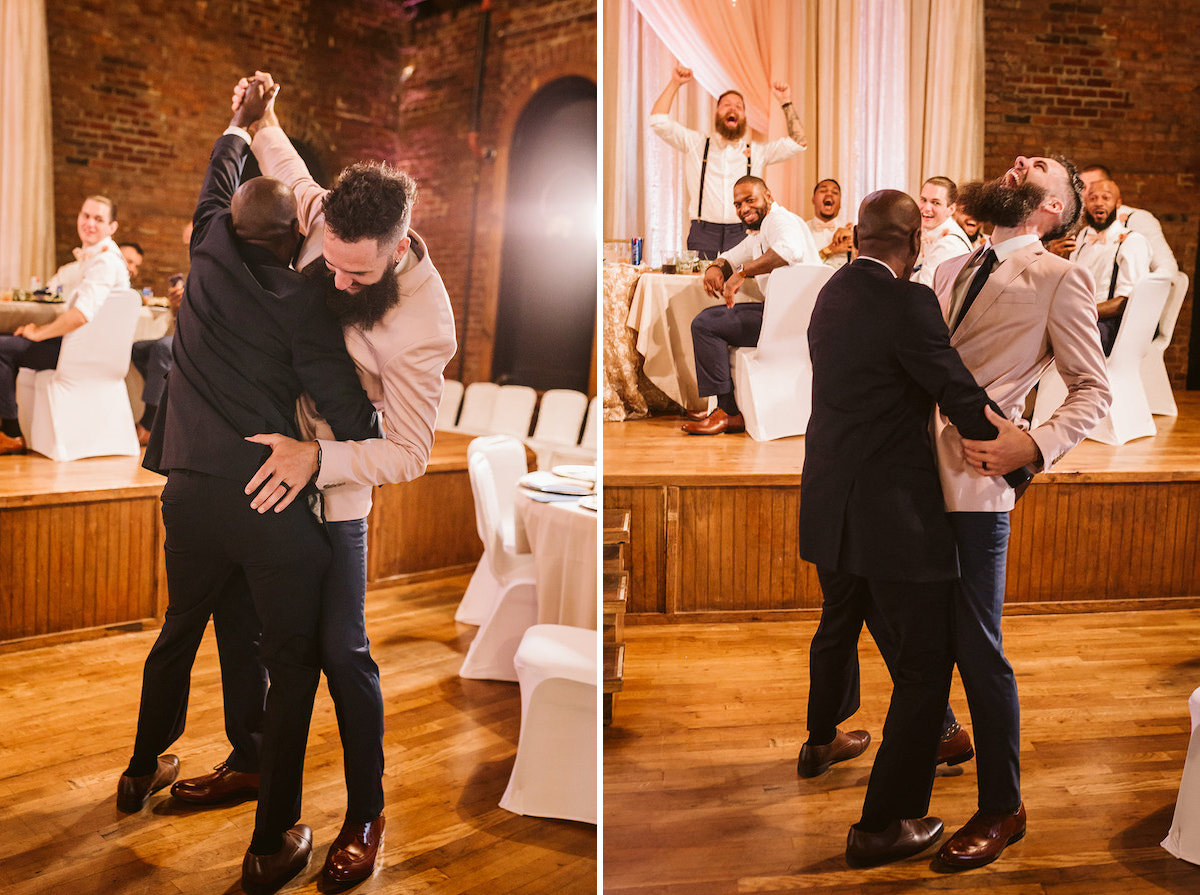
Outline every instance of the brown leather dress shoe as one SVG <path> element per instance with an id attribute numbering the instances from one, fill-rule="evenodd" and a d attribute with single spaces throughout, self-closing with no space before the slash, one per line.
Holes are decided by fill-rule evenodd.
<path id="1" fill-rule="evenodd" d="M 264 893 L 276 891 L 306 867 L 311 856 L 312 840 L 312 831 L 307 825 L 297 824 L 284 833 L 282 846 L 279 851 L 269 855 L 256 855 L 248 850 L 244 857 L 241 881 L 244 890 L 253 893 Z"/>
<path id="2" fill-rule="evenodd" d="M 681 429 L 689 434 L 702 435 L 715 435 L 727 432 L 733 433 L 744 432 L 745 428 L 744 418 L 741 413 L 731 416 L 718 407 L 711 414 L 701 421 L 685 423 Z"/>
<path id="3" fill-rule="evenodd" d="M 851 827 L 847 838 L 846 857 L 850 866 L 856 868 L 868 867 L 893 862 L 918 854 L 938 839 L 943 831 L 943 822 L 934 816 L 918 819 L 905 819 L 894 821 L 883 831 L 878 833 L 869 833 L 859 830 L 856 825 Z"/>
<path id="4" fill-rule="evenodd" d="M 150 438 L 150 431 L 144 427 L 139 423 L 135 424 L 135 430 L 139 446 L 146 446 Z"/>
<path id="5" fill-rule="evenodd" d="M 225 763 L 221 763 L 209 774 L 176 782 L 171 789 L 171 794 L 176 798 L 187 803 L 199 805 L 212 805 L 222 803 L 240 797 L 257 797 L 259 786 L 259 775 L 255 773 L 238 772 L 229 768 Z"/>
<path id="6" fill-rule="evenodd" d="M 19 454 L 24 454 L 27 452 L 25 440 L 22 436 L 12 437 L 0 431 L 0 455 Z"/>
<path id="7" fill-rule="evenodd" d="M 120 777 L 117 794 L 117 808 L 127 813 L 136 813 L 144 807 L 150 795 L 171 784 L 178 776 L 180 763 L 175 755 L 166 754 L 158 757 L 156 770 L 150 774 L 135 777 L 124 774 Z"/>
<path id="8" fill-rule="evenodd" d="M 863 730 L 844 732 L 839 729 L 831 743 L 824 745 L 803 744 L 798 759 L 797 771 L 800 776 L 810 778 L 818 776 L 826 772 L 832 764 L 857 757 L 865 751 L 871 740 L 869 732 Z"/>
<path id="9" fill-rule="evenodd" d="M 1020 840 L 1026 834 L 1026 814 L 1023 804 L 1013 814 L 985 814 L 979 811 L 939 849 L 938 857 L 945 866 L 955 869 L 970 869 L 983 866 L 996 860 L 1007 846 Z"/>
<path id="10" fill-rule="evenodd" d="M 386 817 L 381 813 L 376 819 L 364 824 L 344 823 L 338 836 L 331 846 L 322 871 L 324 877 L 330 881 L 342 883 L 360 881 L 369 877 L 374 871 L 377 855 L 382 842 Z"/>
<path id="11" fill-rule="evenodd" d="M 950 728 L 943 733 L 939 746 L 936 764 L 958 765 L 974 757 L 974 749 L 968 732 L 960 726 L 958 722 L 954 722 Z"/>
<path id="12" fill-rule="evenodd" d="M 684 415 L 688 420 L 695 421 L 701 421 L 707 419 L 711 412 L 707 410 L 701 411 L 695 411 L 685 410 Z"/>

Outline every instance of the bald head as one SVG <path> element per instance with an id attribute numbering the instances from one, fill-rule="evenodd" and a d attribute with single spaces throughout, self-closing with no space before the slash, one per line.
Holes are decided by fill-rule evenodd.
<path id="1" fill-rule="evenodd" d="M 868 195 L 860 205 L 855 233 L 855 242 L 861 254 L 876 258 L 889 264 L 900 275 L 907 278 L 919 252 L 920 243 L 921 215 L 917 204 L 908 194 L 895 190 L 879 190 Z"/>
<path id="2" fill-rule="evenodd" d="M 232 222 L 235 234 L 241 240 L 267 248 L 287 261 L 295 251 L 299 235 L 295 197 L 291 188 L 281 181 L 267 177 L 257 177 L 245 182 L 236 190 L 231 203 Z M 286 250 L 286 258 L 280 254 Z"/>

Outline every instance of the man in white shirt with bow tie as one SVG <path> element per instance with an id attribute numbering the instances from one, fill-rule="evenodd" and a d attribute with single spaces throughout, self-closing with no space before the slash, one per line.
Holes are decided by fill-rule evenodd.
<path id="1" fill-rule="evenodd" d="M 1090 186 L 1084 198 L 1086 226 L 1078 236 L 1070 260 L 1087 268 L 1095 281 L 1095 294 L 1102 347 L 1107 357 L 1111 352 L 1129 295 L 1138 281 L 1151 272 L 1151 249 L 1148 240 L 1140 233 L 1131 230 L 1119 218 L 1121 195 L 1117 184 L 1110 180 L 1100 180 Z"/>
<path id="2" fill-rule="evenodd" d="M 117 229 L 115 205 L 111 199 L 97 195 L 86 198 L 77 218 L 77 229 L 82 247 L 75 250 L 76 260 L 60 268 L 48 284 L 52 292 L 60 286 L 67 308 L 54 320 L 45 324 L 24 324 L 11 335 L 0 335 L 0 454 L 20 454 L 27 450 L 17 420 L 16 377 L 21 367 L 37 370 L 54 369 L 57 365 L 63 336 L 91 322 L 113 289 L 129 287 L 130 281 L 125 259 L 112 237 Z"/>
<path id="3" fill-rule="evenodd" d="M 811 197 L 815 216 L 806 222 L 816 244 L 820 261 L 835 269 L 849 262 L 854 254 L 853 239 L 853 226 L 842 212 L 842 196 L 840 184 L 831 177 L 818 182 Z"/>

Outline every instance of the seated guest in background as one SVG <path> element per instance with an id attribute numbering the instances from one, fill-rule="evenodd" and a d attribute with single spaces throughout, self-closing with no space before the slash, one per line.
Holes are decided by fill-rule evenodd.
<path id="1" fill-rule="evenodd" d="M 971 251 L 971 241 L 952 215 L 956 209 L 957 191 L 956 183 L 948 178 L 937 176 L 928 179 L 922 186 L 919 203 L 923 229 L 921 254 L 916 263 L 912 276 L 912 281 L 931 286 L 937 266 L 944 261 Z"/>
<path id="2" fill-rule="evenodd" d="M 142 417 L 135 425 L 139 444 L 144 445 L 148 443 L 150 432 L 165 385 L 165 379 L 172 366 L 172 351 L 174 327 L 184 288 L 184 274 L 176 273 L 169 278 L 168 305 L 171 315 L 166 335 L 158 339 L 137 341 L 132 345 L 131 362 L 143 377 L 144 383 L 142 398 L 144 409 Z"/>
<path id="3" fill-rule="evenodd" d="M 974 219 L 961 207 L 956 205 L 953 217 L 960 227 L 970 243 L 972 251 L 982 245 L 986 238 L 981 222 Z"/>
<path id="4" fill-rule="evenodd" d="M 1076 246 L 1069 259 L 1089 269 L 1094 281 L 1101 341 L 1105 357 L 1111 353 L 1128 297 L 1138 281 L 1150 273 L 1150 246 L 1143 234 L 1131 231 L 1118 215 L 1121 199 L 1118 185 L 1110 180 L 1092 182 L 1084 198 L 1085 227 L 1078 235 Z"/>
<path id="5" fill-rule="evenodd" d="M 144 252 L 141 246 L 135 242 L 123 242 L 118 245 L 125 261 L 131 283 L 138 275 L 140 267 L 144 260 Z"/>
<path id="6" fill-rule="evenodd" d="M 85 200 L 77 218 L 77 230 L 82 247 L 75 250 L 76 260 L 61 267 L 47 285 L 53 292 L 61 286 L 66 308 L 54 321 L 44 324 L 24 324 L 12 335 L 0 335 L 0 454 L 25 453 L 25 442 L 19 429 L 16 395 L 16 380 L 18 369 L 23 367 L 38 370 L 54 369 L 57 365 L 63 336 L 85 325 L 93 319 L 113 289 L 129 287 L 129 276 L 125 261 L 112 236 L 117 228 L 114 203 L 105 196 L 91 196 Z"/>
<path id="7" fill-rule="evenodd" d="M 669 82 L 652 108 L 649 123 L 654 134 L 685 155 L 684 168 L 691 222 L 687 242 L 687 249 L 697 251 L 707 261 L 742 241 L 746 234 L 735 209 L 729 202 L 735 180 L 742 175 L 762 176 L 765 166 L 791 158 L 807 147 L 807 141 L 797 113 L 790 99 L 790 87 L 784 82 L 774 82 L 771 92 L 781 104 L 787 124 L 788 136 L 764 143 L 745 139 L 748 126 L 743 95 L 735 90 L 727 90 L 718 97 L 714 123 L 715 135 L 707 135 L 684 127 L 670 118 L 668 114 L 676 94 L 682 85 L 693 80 L 691 69 L 676 65 Z"/>
<path id="8" fill-rule="evenodd" d="M 750 233 L 741 243 L 719 256 L 704 272 L 704 287 L 708 295 L 724 299 L 724 305 L 706 308 L 693 319 L 691 326 L 700 397 L 717 395 L 717 408 L 709 415 L 689 413 L 690 421 L 681 428 L 690 434 L 707 435 L 745 431 L 745 422 L 734 397 L 728 351 L 730 347 L 752 347 L 757 345 L 763 318 L 763 302 L 734 303 L 734 297 L 746 278 L 754 275 L 761 289 L 765 289 L 768 274 L 776 268 L 798 263 L 817 264 L 819 260 L 811 232 L 800 218 L 774 202 L 765 182 L 754 176 L 743 176 L 734 185 L 734 207 Z"/>
<path id="9" fill-rule="evenodd" d="M 1121 204 L 1117 211 L 1117 219 L 1128 230 L 1142 234 L 1146 239 L 1151 250 L 1150 272 L 1165 270 L 1172 277 L 1178 272 L 1178 265 L 1174 255 L 1163 234 L 1160 222 L 1152 213 L 1146 210 Z M 1085 185 L 1085 191 L 1098 181 L 1113 181 L 1112 173 L 1105 165 L 1093 164 L 1080 169 L 1080 176 Z"/>
<path id="10" fill-rule="evenodd" d="M 806 222 L 813 236 L 820 260 L 828 266 L 837 268 L 851 260 L 854 251 L 852 239 L 852 226 L 841 212 L 842 198 L 840 184 L 830 177 L 817 183 L 812 196 L 814 217 Z"/>

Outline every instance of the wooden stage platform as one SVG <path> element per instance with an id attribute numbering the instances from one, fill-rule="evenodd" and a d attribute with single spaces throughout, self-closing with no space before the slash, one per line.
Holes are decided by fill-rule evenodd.
<path id="1" fill-rule="evenodd" d="M 820 608 L 820 594 L 814 567 L 797 557 L 797 518 L 805 440 L 800 436 L 759 444 L 746 435 L 690 436 L 680 431 L 680 418 L 659 417 L 604 424 L 603 435 L 605 506 L 631 509 L 631 582 L 626 619 L 632 623 L 706 622 L 805 618 Z M 1005 610 L 1031 612 L 1200 606 L 1200 393 L 1176 393 L 1180 416 L 1155 418 L 1159 434 L 1115 448 L 1087 440 L 1063 458 L 1051 473 L 1037 477 L 1013 513 Z"/>
<path id="2" fill-rule="evenodd" d="M 159 499 L 165 479 L 140 467 L 140 458 L 108 457 L 57 463 L 34 453 L 23 456 L 0 456 L 0 652 L 159 625 L 167 602 Z M 470 570 L 481 555 L 466 464 L 466 448 L 471 436 L 438 432 L 426 475 L 414 482 L 377 488 L 368 531 L 368 580 L 372 586 L 410 582 Z"/>

